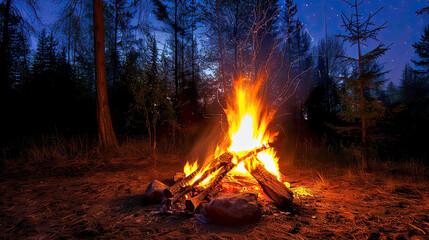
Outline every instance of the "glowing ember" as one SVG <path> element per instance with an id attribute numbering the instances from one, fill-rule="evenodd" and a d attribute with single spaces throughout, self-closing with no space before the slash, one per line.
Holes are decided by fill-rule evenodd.
<path id="1" fill-rule="evenodd" d="M 241 78 L 234 82 L 232 94 L 227 98 L 227 109 L 225 109 L 228 125 L 228 130 L 224 141 L 217 146 L 214 156 L 204 162 L 204 167 L 197 166 L 196 162 L 192 165 L 187 162 L 184 171 L 187 176 L 198 168 L 199 174 L 191 181 L 194 182 L 201 177 L 202 173 L 215 163 L 207 162 L 227 151 L 234 153 L 236 157 L 233 161 L 237 162 L 237 158 L 243 157 L 250 151 L 268 144 L 273 141 L 278 133 L 270 133 L 267 128 L 274 115 L 274 111 L 270 108 L 266 101 L 262 86 L 262 79 L 252 83 L 249 79 Z M 248 173 L 245 167 L 252 167 L 258 162 L 262 162 L 267 170 L 275 175 L 280 181 L 280 175 L 278 167 L 278 160 L 274 148 L 270 148 L 257 154 L 256 158 L 250 158 L 244 162 L 241 162 L 230 174 L 244 174 Z M 200 185 L 207 184 L 211 180 L 204 180 Z"/>

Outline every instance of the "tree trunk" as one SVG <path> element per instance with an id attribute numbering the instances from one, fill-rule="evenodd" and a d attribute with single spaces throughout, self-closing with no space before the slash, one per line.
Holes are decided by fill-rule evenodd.
<path id="1" fill-rule="evenodd" d="M 97 96 L 96 101 L 99 144 L 103 147 L 117 147 L 118 143 L 112 124 L 108 100 L 106 75 L 105 60 L 105 51 L 104 28 L 103 5 L 103 0 L 93 0 L 93 12 L 94 34 L 95 56 L 96 88 Z"/>
<path id="2" fill-rule="evenodd" d="M 358 61 L 359 70 L 360 88 L 360 100 L 361 122 L 361 130 L 362 138 L 363 150 L 361 154 L 361 166 L 364 170 L 368 168 L 368 163 L 366 157 L 367 139 L 367 131 L 366 120 L 365 111 L 364 86 L 364 80 L 362 77 L 362 62 L 360 36 L 359 37 L 360 33 L 359 27 L 358 28 Z M 356 14 L 357 26 L 359 26 L 359 20 L 358 8 L 357 1 L 355 0 L 355 10 Z"/>

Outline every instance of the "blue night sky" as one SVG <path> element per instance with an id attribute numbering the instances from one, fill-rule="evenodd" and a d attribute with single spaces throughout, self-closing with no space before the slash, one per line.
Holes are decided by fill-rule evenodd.
<path id="1" fill-rule="evenodd" d="M 377 26 L 387 21 L 387 28 L 380 32 L 379 39 L 387 45 L 392 44 L 391 49 L 379 61 L 384 64 L 386 70 L 392 71 L 386 77 L 398 84 L 403 68 L 406 63 L 411 63 L 410 59 L 414 57 L 412 44 L 419 40 L 424 28 L 428 23 L 427 15 L 416 16 L 415 12 L 429 4 L 426 0 L 384 0 L 366 0 L 361 7 L 362 13 L 365 17 L 371 12 L 383 7 L 383 9 L 374 19 Z M 325 8 L 327 22 L 328 34 L 338 34 L 343 32 L 341 17 L 341 12 L 345 12 L 348 17 L 351 12 L 349 6 L 341 0 L 326 0 L 316 1 L 294 0 L 298 7 L 298 11 L 297 15 L 304 24 L 313 39 L 313 47 L 325 34 L 324 26 Z M 59 7 L 50 0 L 40 0 L 40 15 L 44 24 L 49 25 L 55 21 Z M 348 52 L 352 55 L 356 52 L 355 48 L 348 48 Z M 369 41 L 369 47 L 372 48 L 378 43 Z"/>
<path id="2" fill-rule="evenodd" d="M 392 44 L 391 49 L 379 61 L 384 64 L 385 70 L 392 71 L 385 76 L 396 84 L 398 83 L 404 67 L 406 63 L 411 63 L 410 59 L 414 57 L 414 49 L 411 45 L 420 39 L 422 33 L 429 20 L 427 16 L 418 16 L 414 13 L 421 8 L 428 6 L 429 3 L 424 0 L 365 0 L 361 7 L 362 13 L 365 17 L 372 11 L 377 11 L 380 7 L 384 7 L 373 20 L 377 26 L 387 21 L 387 29 L 380 31 L 379 39 L 386 45 Z M 324 24 L 325 8 L 326 12 L 328 34 L 338 34 L 343 32 L 341 16 L 342 11 L 349 17 L 352 11 L 347 4 L 341 0 L 322 0 L 320 1 L 296 1 L 298 8 L 297 14 L 308 30 L 314 39 L 314 45 L 316 45 L 319 39 L 325 35 Z M 357 54 L 355 48 L 348 48 L 349 54 Z M 369 47 L 371 48 L 378 44 L 375 42 L 369 42 Z"/>

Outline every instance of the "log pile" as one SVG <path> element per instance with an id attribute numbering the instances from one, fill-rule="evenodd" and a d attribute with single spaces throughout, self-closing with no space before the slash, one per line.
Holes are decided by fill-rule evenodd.
<path id="1" fill-rule="evenodd" d="M 247 160 L 245 159 L 253 158 L 257 161 L 256 166 L 250 167 L 246 167 L 248 171 L 257 181 L 268 197 L 271 198 L 276 206 L 281 209 L 286 209 L 292 204 L 293 194 L 284 184 L 277 180 L 277 177 L 265 169 L 265 167 L 255 158 L 258 153 L 270 148 L 269 144 L 250 151 L 244 156 L 239 158 L 230 152 L 226 152 L 215 159 L 210 167 L 204 170 L 198 169 L 187 176 L 183 178 L 164 190 L 163 193 L 165 198 L 164 202 L 164 206 L 169 209 L 175 203 L 186 198 L 185 203 L 186 207 L 186 211 L 193 213 L 201 204 L 206 199 L 208 195 L 213 193 L 227 174 L 241 162 Z M 210 176 L 212 177 L 207 185 L 203 187 L 199 186 L 202 181 L 206 180 Z M 198 180 L 193 179 L 199 175 Z"/>

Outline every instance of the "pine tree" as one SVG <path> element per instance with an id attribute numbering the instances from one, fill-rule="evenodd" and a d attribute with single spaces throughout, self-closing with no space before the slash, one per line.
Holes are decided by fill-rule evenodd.
<path id="1" fill-rule="evenodd" d="M 354 11 L 349 18 L 345 13 L 341 13 L 345 34 L 337 35 L 352 45 L 357 47 L 357 58 L 346 56 L 341 56 L 354 67 L 354 71 L 348 76 L 343 76 L 339 78 L 343 81 L 343 90 L 340 96 L 342 103 L 339 115 L 341 119 L 351 124 L 351 126 L 343 127 L 338 127 L 337 129 L 352 135 L 358 130 L 360 136 L 363 148 L 361 161 L 361 165 L 364 169 L 368 168 L 368 162 L 366 154 L 368 145 L 367 144 L 370 131 L 376 124 L 378 120 L 382 118 L 384 114 L 382 103 L 375 94 L 375 91 L 385 82 L 381 79 L 386 72 L 381 71 L 381 67 L 375 61 L 386 53 L 389 47 L 380 42 L 378 46 L 366 53 L 362 53 L 362 49 L 366 44 L 368 40 L 378 40 L 377 36 L 380 30 L 385 28 L 386 23 L 379 26 L 375 26 L 373 19 L 376 14 L 380 12 L 382 8 L 370 14 L 365 18 L 359 13 L 360 7 L 363 2 L 359 2 L 356 0 L 352 3 L 344 0 Z"/>
<path id="2" fill-rule="evenodd" d="M 92 34 L 94 28 L 93 21 L 93 1 L 91 0 L 76 1 L 72 0 L 58 0 L 56 3 L 61 4 L 61 11 L 59 15 L 59 18 L 54 25 L 55 32 L 61 35 L 60 44 L 66 47 L 66 54 L 68 62 L 73 65 L 73 70 L 80 82 L 79 85 L 87 90 L 87 97 L 95 97 L 95 84 L 94 47 L 94 34 Z"/>
<path id="3" fill-rule="evenodd" d="M 338 118 L 337 114 L 339 109 L 338 82 L 336 76 L 338 76 L 346 71 L 347 67 L 338 56 L 344 55 L 346 53 L 343 42 L 333 36 L 328 36 L 325 38 L 320 40 L 314 51 L 315 64 L 313 68 L 312 74 L 314 81 L 314 87 L 307 101 L 306 106 L 308 117 L 308 121 L 313 130 L 321 134 L 319 135 L 328 134 L 333 135 L 332 129 L 328 125 L 336 124 L 338 122 Z"/>
<path id="4" fill-rule="evenodd" d="M 5 57 L 8 59 L 7 69 L 8 71 L 8 78 L 1 80 L 8 81 L 9 90 L 17 90 L 17 88 L 28 76 L 30 67 L 29 62 L 30 48 L 28 39 L 25 33 L 20 25 L 23 20 L 22 17 L 15 15 L 15 13 L 12 13 L 9 18 L 10 25 L 8 30 L 9 40 L 9 44 L 7 54 L 10 55 Z"/>
<path id="5" fill-rule="evenodd" d="M 415 51 L 419 58 L 419 60 L 412 60 L 413 63 L 417 66 L 421 68 L 421 71 L 424 75 L 424 77 L 429 78 L 429 26 L 427 26 L 424 30 L 424 32 L 419 41 L 413 44 Z"/>
<path id="6" fill-rule="evenodd" d="M 295 69 L 294 75 L 297 75 L 308 69 L 309 66 L 305 66 L 304 63 L 307 56 L 308 58 L 310 47 L 310 40 L 308 35 L 303 28 L 304 24 L 297 18 L 296 25 L 296 29 L 292 33 L 290 38 L 288 39 L 290 44 L 291 49 L 290 49 L 289 53 Z"/>
<path id="7" fill-rule="evenodd" d="M 205 61 L 209 63 L 213 63 L 217 65 L 216 72 L 217 77 L 215 77 L 216 81 L 210 84 L 217 88 L 223 89 L 223 74 L 225 78 L 226 92 L 231 86 L 231 80 L 244 73 L 249 69 L 248 59 L 250 59 L 252 54 L 252 44 L 249 38 L 249 34 L 253 21 L 253 11 L 256 6 L 256 1 L 237 1 L 221 0 L 215 1 L 207 0 L 203 0 L 201 4 L 201 14 L 202 22 L 207 26 L 208 30 L 206 34 L 207 40 L 205 44 L 206 57 Z M 221 67 L 221 61 L 223 61 L 224 68 Z"/>
<path id="8" fill-rule="evenodd" d="M 402 149 L 407 149 L 408 154 L 418 157 L 425 157 L 427 153 L 426 149 L 427 145 L 427 141 L 423 141 L 429 133 L 429 128 L 428 124 L 429 118 L 429 83 L 427 78 L 422 77 L 421 71 L 416 70 L 408 64 L 404 68 L 398 89 L 399 95 L 399 103 L 404 104 L 404 109 L 398 117 L 396 131 L 398 131 L 398 140 Z"/>
<path id="9" fill-rule="evenodd" d="M 14 28 L 19 30 L 23 35 L 33 28 L 24 17 L 25 16 L 32 17 L 40 22 L 40 19 L 38 15 L 38 6 L 37 1 L 21 1 L 21 2 L 26 14 L 22 15 L 22 9 L 17 9 L 16 4 L 12 3 L 12 0 L 8 0 L 0 2 L 1 31 L 0 54 L 0 100 L 1 104 L 6 101 L 8 95 L 9 95 L 15 80 L 11 78 L 11 72 L 10 74 L 12 59 L 11 60 L 12 55 L 11 42 L 13 45 L 13 36 Z"/>
<path id="10" fill-rule="evenodd" d="M 428 80 L 422 77 L 421 76 L 420 72 L 415 70 L 408 63 L 404 68 L 400 84 L 400 91 L 401 101 L 407 105 L 416 108 L 417 106 L 416 112 L 425 112 L 424 105 L 425 99 L 429 98 L 429 84 Z"/>
<path id="11" fill-rule="evenodd" d="M 293 55 L 292 52 L 292 35 L 295 30 L 296 30 L 297 26 L 297 19 L 295 19 L 295 16 L 297 12 L 297 6 L 298 5 L 294 4 L 293 0 L 286 0 L 285 2 L 283 19 L 284 31 L 284 35 L 283 37 L 287 38 L 287 40 L 284 46 L 284 56 L 287 58 L 291 58 L 289 57 Z"/>
<path id="12" fill-rule="evenodd" d="M 176 107 L 178 109 L 177 102 L 179 95 L 179 35 L 184 29 L 182 25 L 180 25 L 180 15 L 179 8 L 181 3 L 177 0 L 164 1 L 156 0 L 152 0 L 155 6 L 154 13 L 158 19 L 166 24 L 170 29 L 173 34 L 173 44 L 174 66 L 174 73 L 175 95 Z"/>
<path id="13" fill-rule="evenodd" d="M 108 84 L 112 84 L 116 81 L 118 81 L 121 64 L 121 56 L 125 55 L 127 51 L 129 51 L 134 39 L 131 33 L 136 28 L 130 23 L 136 12 L 132 7 L 134 3 L 129 4 L 126 0 L 112 0 L 106 2 L 105 12 L 106 20 L 105 26 L 106 42 L 106 67 L 108 82 Z"/>

